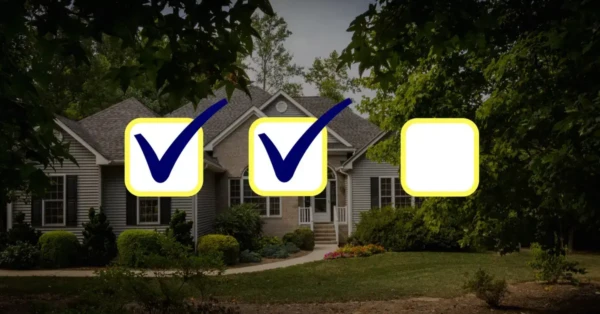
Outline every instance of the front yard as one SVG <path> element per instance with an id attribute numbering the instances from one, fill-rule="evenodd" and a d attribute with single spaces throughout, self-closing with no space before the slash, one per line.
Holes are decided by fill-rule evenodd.
<path id="1" fill-rule="evenodd" d="M 365 258 L 353 258 L 316 262 L 285 268 L 247 274 L 229 275 L 211 279 L 216 281 L 212 291 L 218 298 L 227 303 L 294 303 L 335 302 L 402 299 L 409 297 L 423 297 L 446 298 L 461 296 L 465 294 L 461 288 L 465 272 L 472 272 L 480 267 L 501 278 L 505 278 L 511 283 L 535 280 L 531 270 L 525 263 L 531 258 L 528 250 L 520 253 L 501 256 L 491 253 L 455 253 L 421 252 L 387 253 Z M 95 284 L 94 278 L 15 277 L 2 277 L 0 283 L 0 312 L 10 312 L 10 306 L 17 304 L 54 302 L 61 299 L 66 302 L 79 296 Z M 600 281 L 600 255 L 584 254 L 575 254 L 568 257 L 579 262 L 588 270 L 584 280 Z"/>

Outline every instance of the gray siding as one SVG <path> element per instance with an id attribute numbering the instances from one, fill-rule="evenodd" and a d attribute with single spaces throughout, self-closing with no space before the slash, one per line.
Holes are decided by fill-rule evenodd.
<path id="1" fill-rule="evenodd" d="M 102 203 L 103 208 L 112 226 L 114 231 L 117 236 L 126 229 L 145 229 L 163 231 L 168 227 L 164 225 L 136 225 L 130 226 L 126 225 L 126 188 L 124 182 L 124 166 L 104 166 L 102 169 L 102 188 L 103 192 Z M 192 215 L 192 197 L 172 197 L 172 212 L 176 209 L 184 210 L 187 214 L 186 218 L 191 219 Z"/>
<path id="2" fill-rule="evenodd" d="M 350 174 L 352 177 L 352 218 L 354 223 L 358 222 L 360 218 L 360 213 L 371 209 L 370 182 L 370 177 L 389 176 L 399 176 L 399 167 L 386 163 L 380 163 L 369 160 L 363 155 L 353 162 L 353 168 Z"/>
<path id="3" fill-rule="evenodd" d="M 270 104 L 262 111 L 268 116 L 271 117 L 305 117 L 308 116 L 304 113 L 293 104 L 286 99 L 282 96 L 279 96 Z M 280 102 L 280 101 L 284 101 L 287 105 L 287 110 L 283 113 L 276 110 L 276 104 Z M 340 143 L 337 139 L 330 134 L 328 134 L 328 143 Z"/>
<path id="4" fill-rule="evenodd" d="M 216 216 L 216 186 L 215 173 L 211 171 L 205 170 L 204 181 L 203 186 L 199 193 L 198 193 L 197 210 L 198 235 L 200 236 L 212 232 L 215 218 Z"/>
<path id="5" fill-rule="evenodd" d="M 99 168 L 96 164 L 96 159 L 94 155 L 67 133 L 62 132 L 64 140 L 70 143 L 69 153 L 76 159 L 78 165 L 66 160 L 60 165 L 55 165 L 55 169 L 49 168 L 44 172 L 51 174 L 78 175 L 78 180 L 77 221 L 78 227 L 38 227 L 43 232 L 53 230 L 66 230 L 74 233 L 81 240 L 82 237 L 83 223 L 88 221 L 88 211 L 90 207 L 98 208 L 100 202 L 99 179 Z M 26 221 L 31 222 L 31 206 L 30 199 L 21 199 L 13 204 L 13 213 L 20 212 L 25 213 Z"/>

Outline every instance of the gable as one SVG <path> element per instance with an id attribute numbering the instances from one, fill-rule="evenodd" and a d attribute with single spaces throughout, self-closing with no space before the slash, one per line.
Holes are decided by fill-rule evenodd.
<path id="1" fill-rule="evenodd" d="M 217 146 L 223 141 L 227 139 L 232 133 L 237 132 L 240 127 L 249 120 L 253 121 L 257 118 L 266 117 L 266 115 L 255 107 L 252 107 L 239 117 L 232 123 L 220 133 L 204 146 L 204 150 L 213 150 Z"/>

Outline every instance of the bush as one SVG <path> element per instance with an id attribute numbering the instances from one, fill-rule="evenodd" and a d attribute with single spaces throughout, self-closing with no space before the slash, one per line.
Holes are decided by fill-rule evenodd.
<path id="1" fill-rule="evenodd" d="M 302 250 L 312 251 L 315 245 L 314 234 L 312 230 L 305 228 L 298 228 L 294 232 L 285 234 L 283 238 L 283 242 L 286 243 L 290 242 L 293 243 Z"/>
<path id="2" fill-rule="evenodd" d="M 261 249 L 268 245 L 280 245 L 284 244 L 284 243 L 281 238 L 280 238 L 276 236 L 262 236 L 259 240 L 259 249 Z"/>
<path id="3" fill-rule="evenodd" d="M 198 252 L 201 254 L 213 254 L 214 252 L 218 252 L 222 253 L 223 260 L 225 264 L 230 265 L 238 264 L 240 252 L 240 245 L 234 237 L 226 235 L 216 234 L 209 234 L 211 235 L 206 235 L 200 238 L 198 245 Z"/>
<path id="4" fill-rule="evenodd" d="M 7 246 L 4 251 L 0 252 L 0 267 L 4 268 L 25 270 L 23 269 L 32 269 L 38 265 L 40 253 L 38 247 L 25 242 L 17 242 L 16 244 Z"/>
<path id="5" fill-rule="evenodd" d="M 286 250 L 289 254 L 293 254 L 296 253 L 300 251 L 300 247 L 299 249 L 293 242 L 288 242 L 284 245 Z"/>
<path id="6" fill-rule="evenodd" d="M 436 251 L 457 250 L 460 248 L 458 240 L 462 239 L 462 234 L 459 229 L 453 226 L 441 226 L 438 231 L 432 231 L 426 225 L 423 216 L 415 211 L 413 208 L 397 208 L 385 207 L 387 208 L 375 209 L 362 213 L 360 222 L 358 224 L 351 240 L 353 244 L 377 244 L 394 251 L 412 251 L 429 250 Z"/>
<path id="7" fill-rule="evenodd" d="M 263 221 L 260 216 L 259 212 L 254 204 L 241 204 L 232 207 L 217 217 L 215 223 L 215 227 L 216 233 L 233 236 L 239 244 L 241 250 L 253 250 L 260 249 L 258 242 L 261 237 Z"/>
<path id="8" fill-rule="evenodd" d="M 578 280 L 573 276 L 576 274 L 585 274 L 586 272 L 584 268 L 578 266 L 580 263 L 573 261 L 568 261 L 565 254 L 559 254 L 564 252 L 557 252 L 553 254 L 548 250 L 544 250 L 539 244 L 533 243 L 530 248 L 532 255 L 532 260 L 527 264 L 532 268 L 533 268 L 536 279 L 550 283 L 555 283 L 562 279 L 568 281 L 573 284 L 577 284 Z"/>
<path id="9" fill-rule="evenodd" d="M 160 234 L 157 232 L 149 230 L 141 230 L 129 229 L 120 234 L 117 240 L 118 254 L 118 260 L 120 265 L 124 266 L 137 268 L 146 267 L 145 262 L 149 256 L 159 253 L 161 249 L 159 241 Z"/>
<path id="10" fill-rule="evenodd" d="M 186 221 L 186 212 L 176 209 L 172 216 L 170 221 L 169 226 L 166 231 L 166 234 L 173 237 L 180 243 L 193 249 L 194 242 L 191 231 L 193 227 L 193 221 Z"/>
<path id="11" fill-rule="evenodd" d="M 105 215 L 101 210 L 96 214 L 95 208 L 90 208 L 88 215 L 90 221 L 84 224 L 82 248 L 85 255 L 85 264 L 93 266 L 103 266 L 108 264 L 111 260 L 115 258 L 117 254 L 116 237 L 110 224 Z"/>
<path id="12" fill-rule="evenodd" d="M 24 222 L 25 214 L 21 212 L 17 212 L 15 216 L 13 225 L 11 229 L 5 234 L 5 246 L 16 244 L 17 242 L 21 242 L 28 243 L 34 246 L 38 244 L 39 239 L 42 233 L 29 225 L 31 224 Z M 1 242 L 0 246 L 2 246 Z"/>
<path id="13" fill-rule="evenodd" d="M 247 250 L 240 252 L 240 262 L 243 263 L 257 263 L 261 262 L 262 258 L 260 254 L 256 252 L 252 252 L 248 250 Z"/>
<path id="14" fill-rule="evenodd" d="M 261 250 L 261 254 L 263 257 L 270 258 L 281 258 L 281 259 L 289 257 L 289 254 L 284 245 L 267 245 Z"/>
<path id="15" fill-rule="evenodd" d="M 39 240 L 41 262 L 42 266 L 53 268 L 60 268 L 73 266 L 77 263 L 77 259 L 79 250 L 79 243 L 76 237 L 73 233 L 66 231 L 49 231 L 42 235 Z"/>
<path id="16" fill-rule="evenodd" d="M 493 276 L 481 269 L 480 269 L 474 274 L 473 278 L 468 278 L 462 287 L 469 292 L 475 293 L 476 297 L 484 301 L 489 305 L 493 307 L 497 307 L 508 292 L 507 288 L 507 284 L 505 280 L 495 280 Z"/>

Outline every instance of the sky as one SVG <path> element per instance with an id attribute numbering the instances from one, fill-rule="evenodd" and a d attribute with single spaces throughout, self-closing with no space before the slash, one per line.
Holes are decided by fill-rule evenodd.
<path id="1" fill-rule="evenodd" d="M 352 34 L 346 31 L 355 17 L 365 12 L 368 8 L 369 0 L 271 0 L 274 11 L 285 19 L 292 34 L 285 43 L 285 47 L 293 54 L 295 63 L 306 68 L 310 67 L 316 57 L 326 57 L 334 50 L 340 52 L 350 43 Z M 309 84 L 303 83 L 303 92 L 305 96 L 319 95 L 316 88 Z M 370 95 L 374 94 L 368 91 L 355 94 L 345 95 L 359 102 L 362 95 Z M 358 72 L 356 64 L 349 72 L 350 76 L 358 77 Z"/>

